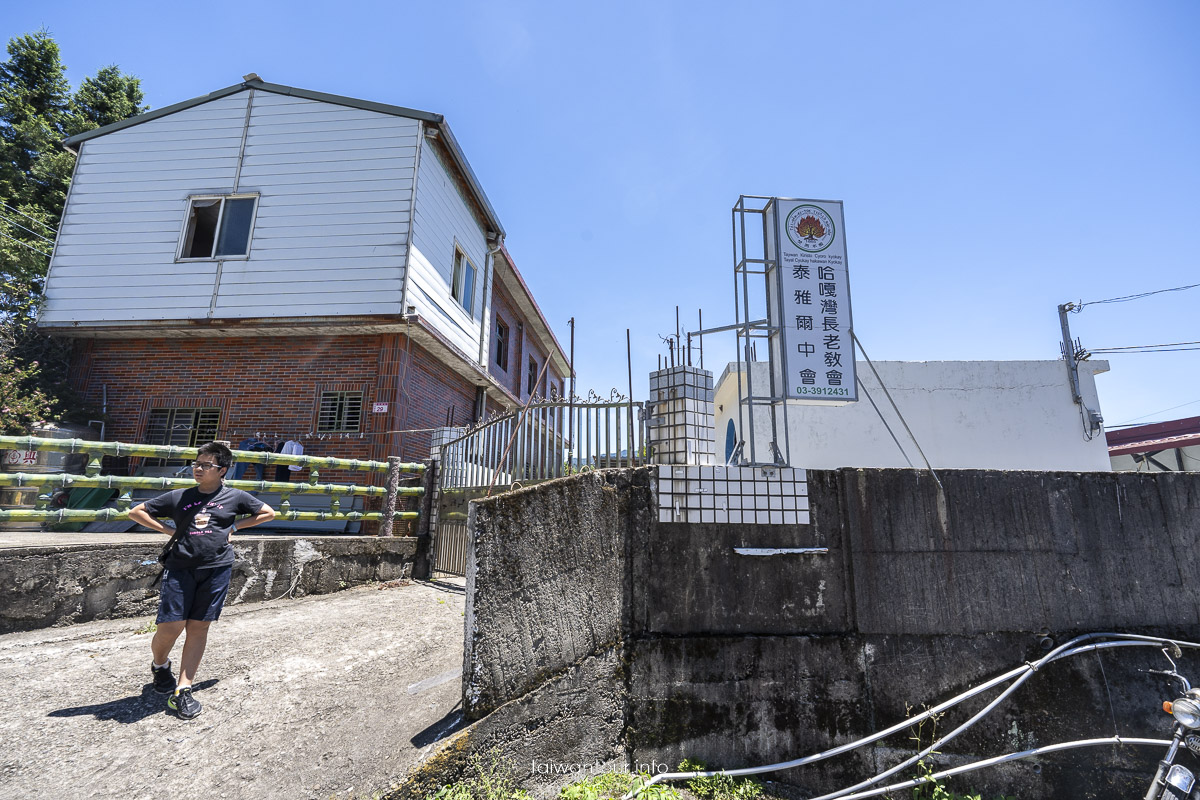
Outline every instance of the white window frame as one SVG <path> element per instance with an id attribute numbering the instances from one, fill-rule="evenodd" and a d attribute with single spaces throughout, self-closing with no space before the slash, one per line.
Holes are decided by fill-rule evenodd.
<path id="1" fill-rule="evenodd" d="M 456 240 L 452 257 L 452 265 L 450 286 L 452 299 L 474 320 L 474 296 L 479 277 L 479 270 L 462 247 Z M 461 256 L 461 262 L 469 266 L 473 274 L 471 298 L 464 298 L 463 282 L 466 270 L 459 270 Z"/>
<path id="2" fill-rule="evenodd" d="M 232 194 L 214 194 L 190 195 L 187 200 L 177 247 L 176 262 L 187 262 L 245 260 L 249 258 L 260 199 L 260 193 L 234 193 Z M 241 255 L 215 255 L 219 241 L 225 206 L 224 200 L 255 199 L 246 244 L 246 253 Z M 214 255 L 200 257 L 183 257 L 185 245 L 189 221 L 192 215 L 192 209 L 195 201 L 216 200 L 221 201 L 213 244 Z"/>

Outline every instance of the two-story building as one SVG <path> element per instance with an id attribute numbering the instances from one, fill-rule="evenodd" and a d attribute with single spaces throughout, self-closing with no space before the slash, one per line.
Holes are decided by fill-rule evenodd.
<path id="1" fill-rule="evenodd" d="M 299 440 L 307 453 L 348 457 L 426 456 L 433 427 L 467 424 L 485 414 L 515 406 L 532 393 L 563 394 L 569 369 L 566 356 L 504 246 L 504 229 L 445 120 L 437 114 L 272 84 L 250 74 L 243 83 L 70 138 L 65 143 L 78 157 L 49 271 L 39 326 L 44 332 L 77 339 L 72 381 L 88 400 L 105 410 L 109 440 L 190 445 L 212 439 Z"/>

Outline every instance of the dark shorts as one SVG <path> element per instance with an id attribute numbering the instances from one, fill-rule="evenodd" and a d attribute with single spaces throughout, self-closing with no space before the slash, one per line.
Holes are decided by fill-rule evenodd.
<path id="1" fill-rule="evenodd" d="M 187 620 L 214 621 L 219 618 L 230 584 L 232 565 L 205 569 L 167 569 L 162 579 L 157 623 L 171 622 Z"/>

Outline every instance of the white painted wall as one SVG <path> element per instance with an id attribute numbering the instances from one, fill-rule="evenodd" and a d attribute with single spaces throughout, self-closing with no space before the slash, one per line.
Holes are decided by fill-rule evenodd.
<path id="1" fill-rule="evenodd" d="M 484 294 L 487 248 L 486 233 L 434 143 L 425 143 L 422 148 L 417 183 L 409 289 L 407 304 L 415 307 L 418 314 L 434 323 L 460 350 L 477 360 L 479 354 L 481 322 L 490 318 L 490 297 Z M 452 296 L 453 258 L 456 241 L 477 269 L 471 315 Z"/>
<path id="2" fill-rule="evenodd" d="M 265 318 L 400 313 L 419 123 L 413 119 L 255 90 L 251 117 L 246 128 L 247 90 L 84 142 L 65 209 L 40 321 L 46 324 L 254 317 Z M 232 193 L 244 131 L 246 144 L 237 191 L 262 193 L 247 260 L 225 259 L 217 286 L 217 261 L 175 261 L 189 195 Z"/>
<path id="3" fill-rule="evenodd" d="M 1103 433 L 1097 434 L 1089 441 L 1084 438 L 1079 409 L 1072 401 L 1065 364 L 1061 361 L 875 362 L 875 366 L 933 468 L 1069 471 L 1109 471 L 1110 463 Z M 924 469 L 924 463 L 867 363 L 858 362 L 858 375 L 865 387 L 859 402 L 841 406 L 787 405 L 791 466 L 813 469 L 849 467 L 906 468 L 911 464 Z M 725 458 L 727 425 L 733 418 L 739 437 L 746 420 L 737 420 L 738 396 L 736 364 L 729 364 L 717 385 L 714 406 L 717 462 Z M 1088 408 L 1099 410 L 1094 374 L 1108 371 L 1107 361 L 1088 361 L 1080 365 L 1081 390 Z M 769 461 L 770 426 L 765 407 L 755 408 L 757 459 Z M 768 385 L 768 363 L 753 363 L 756 394 Z M 902 454 L 867 397 L 869 392 L 904 449 Z"/>

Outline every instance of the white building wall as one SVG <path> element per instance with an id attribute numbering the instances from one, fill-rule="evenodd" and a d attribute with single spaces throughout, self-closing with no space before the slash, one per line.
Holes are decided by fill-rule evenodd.
<path id="1" fill-rule="evenodd" d="M 261 192 L 248 261 L 225 261 L 214 317 L 317 316 L 401 313 L 411 194 L 419 123 L 413 119 L 260 91 L 255 94 L 238 192 Z"/>
<path id="2" fill-rule="evenodd" d="M 69 192 L 46 287 L 46 301 L 39 319 L 44 323 L 202 318 L 207 315 L 216 276 L 216 262 L 177 263 L 175 259 L 189 194 L 229 192 L 236 171 L 248 94 L 238 93 L 84 143 Z"/>
<path id="3" fill-rule="evenodd" d="M 43 324 L 251 317 L 265 318 L 400 313 L 418 126 L 416 120 L 256 90 L 248 129 L 246 115 L 249 89 L 87 141 L 82 146 L 48 280 L 46 304 L 40 318 Z M 248 259 L 224 259 L 219 274 L 217 261 L 176 261 L 189 195 L 230 193 L 234 190 L 261 193 Z M 244 132 L 245 154 L 237 173 Z"/>
<path id="4" fill-rule="evenodd" d="M 933 468 L 1065 471 L 1109 471 L 1110 463 L 1103 433 L 1085 439 L 1079 408 L 1072 400 L 1066 369 L 1062 361 L 985 362 L 875 362 L 875 366 Z M 926 466 L 867 363 L 858 362 L 858 375 L 865 388 L 859 402 L 838 406 L 788 404 L 787 411 L 791 466 L 812 469 L 851 467 L 901 468 Z M 733 419 L 738 438 L 747 424 L 738 418 L 737 364 L 729 364 L 718 383 L 715 398 L 716 462 L 725 460 L 728 423 Z M 1107 361 L 1093 361 L 1080 364 L 1081 389 L 1089 409 L 1100 410 L 1094 375 L 1109 370 Z M 756 459 L 769 462 L 770 425 L 766 407 L 755 408 Z M 768 363 L 753 363 L 756 391 L 768 384 Z M 902 453 L 866 396 L 868 392 L 904 449 Z M 743 456 L 751 455 L 748 442 Z"/>
<path id="5" fill-rule="evenodd" d="M 407 305 L 415 307 L 417 313 L 433 322 L 455 346 L 473 358 L 479 356 L 481 322 L 490 315 L 490 297 L 484 292 L 487 248 L 486 231 L 463 194 L 456 180 L 444 164 L 436 146 L 428 142 L 422 147 L 417 181 L 415 213 Z M 472 305 L 473 313 L 469 314 L 451 294 L 454 250 L 456 241 L 477 269 Z"/>

